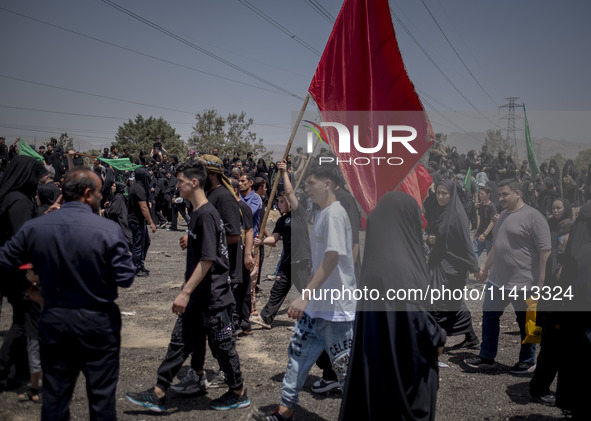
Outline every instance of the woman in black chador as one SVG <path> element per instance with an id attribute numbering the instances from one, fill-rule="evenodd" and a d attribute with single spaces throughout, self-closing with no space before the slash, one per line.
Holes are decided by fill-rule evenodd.
<path id="1" fill-rule="evenodd" d="M 571 299 L 563 299 L 560 303 L 564 306 L 562 311 L 559 315 L 559 325 L 558 348 L 560 352 L 558 372 L 556 406 L 571 412 L 573 420 L 589 420 L 588 400 L 591 393 L 591 383 L 588 379 L 591 375 L 591 363 L 588 357 L 591 353 L 591 203 L 587 203 L 580 208 L 578 215 L 570 232 L 564 256 L 562 262 L 562 272 L 559 278 L 559 285 L 565 290 L 570 287 Z"/>
<path id="2" fill-rule="evenodd" d="M 409 294 L 404 298 L 399 293 L 398 300 L 362 300 L 358 302 L 352 349 L 339 420 L 370 420 L 375 419 L 406 420 L 435 420 L 436 398 L 438 383 L 438 367 L 437 358 L 445 342 L 445 333 L 424 306 L 425 302 Z M 359 285 L 359 289 L 378 290 L 384 297 L 388 288 L 406 292 L 414 290 L 427 291 L 429 279 L 422 245 L 421 220 L 420 209 L 412 197 L 399 191 L 385 194 L 368 218 L 364 256 Z"/>
<path id="3" fill-rule="evenodd" d="M 431 281 L 431 288 L 441 289 L 443 298 L 444 288 L 451 291 L 464 288 L 468 278 L 468 272 L 479 272 L 478 263 L 470 239 L 468 218 L 458 196 L 456 184 L 449 179 L 436 184 L 436 192 L 437 206 L 427 215 L 428 225 L 426 231 L 428 235 L 428 243 L 431 248 L 428 265 Z M 472 348 L 477 347 L 480 343 L 473 329 L 471 315 L 463 299 L 456 300 L 452 299 L 439 299 L 434 304 L 433 315 L 442 328 L 446 330 L 448 336 L 466 334 L 465 340 L 455 346 L 455 348 L 465 347 Z"/>

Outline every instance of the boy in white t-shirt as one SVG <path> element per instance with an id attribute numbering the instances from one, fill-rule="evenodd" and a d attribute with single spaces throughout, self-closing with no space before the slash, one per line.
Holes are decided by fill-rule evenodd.
<path id="1" fill-rule="evenodd" d="M 310 369 L 322 352 L 326 350 L 342 387 L 344 386 L 353 334 L 353 323 L 355 315 L 355 303 L 352 297 L 355 286 L 354 267 L 352 256 L 352 235 L 350 223 L 346 211 L 335 198 L 335 189 L 341 176 L 337 166 L 324 164 L 314 166 L 306 178 L 305 189 L 310 199 L 320 207 L 320 212 L 316 215 L 310 241 L 312 254 L 313 273 L 301 295 L 288 308 L 288 316 L 297 319 L 288 350 L 289 360 L 283 381 L 281 402 L 277 410 L 271 415 L 255 417 L 267 421 L 287 420 L 293 417 L 293 408 L 298 402 L 298 394 L 303 386 Z"/>

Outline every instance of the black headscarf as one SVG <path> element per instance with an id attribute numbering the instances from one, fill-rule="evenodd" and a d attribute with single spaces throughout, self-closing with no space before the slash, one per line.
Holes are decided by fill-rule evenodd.
<path id="1" fill-rule="evenodd" d="M 578 172 L 576 168 L 572 159 L 568 159 L 564 165 L 562 173 L 563 177 L 570 175 L 573 179 L 577 180 L 578 176 Z"/>
<path id="2" fill-rule="evenodd" d="M 147 196 L 148 197 L 150 197 L 150 184 L 151 182 L 150 177 L 151 179 L 149 172 L 147 168 L 139 168 L 135 170 L 135 183 L 139 184 L 140 185 L 145 189 Z"/>
<path id="3" fill-rule="evenodd" d="M 420 209 L 415 201 L 410 195 L 400 192 L 392 192 L 383 196 L 378 204 L 368 217 L 363 263 L 360 279 L 360 285 L 385 291 L 390 288 L 405 289 L 427 289 L 429 278 L 422 243 L 422 222 Z M 379 306 L 383 304 L 387 306 L 390 302 L 380 302 L 374 303 Z M 396 272 L 395 278 L 391 275 Z"/>
<path id="4" fill-rule="evenodd" d="M 559 282 L 565 286 L 572 285 L 573 301 L 573 306 L 577 306 L 574 310 L 585 311 L 588 322 L 587 328 L 591 328 L 591 313 L 589 310 L 591 302 L 591 202 L 581 207 L 570 233 L 563 261 L 563 269 Z"/>
<path id="5" fill-rule="evenodd" d="M 22 155 L 18 155 L 13 158 L 8 165 L 0 181 L 0 209 L 4 198 L 9 193 L 13 191 L 19 191 L 32 198 L 36 196 L 39 179 L 49 172 L 40 161 L 30 157 Z"/>
<path id="6" fill-rule="evenodd" d="M 564 209 L 562 217 L 559 219 L 555 219 L 554 217 L 550 217 L 548 220 L 551 236 L 552 250 L 556 249 L 558 245 L 559 229 L 559 223 L 565 220 L 573 219 L 573 213 L 571 203 L 566 198 L 558 197 L 552 202 L 552 206 L 555 201 L 562 202 Z"/>
<path id="7" fill-rule="evenodd" d="M 535 208 L 537 207 L 537 199 L 535 195 L 535 187 L 530 191 L 528 186 L 534 182 L 530 180 L 527 180 L 522 183 L 521 188 L 521 196 L 525 204 Z"/>
<path id="8" fill-rule="evenodd" d="M 450 200 L 447 206 L 443 207 L 437 205 L 434 214 L 428 217 L 429 224 L 426 231 L 431 234 L 436 235 L 437 239 L 430 256 L 429 266 L 433 266 L 442 261 L 446 261 L 457 273 L 463 273 L 474 269 L 478 266 L 476 258 L 473 252 L 472 244 L 469 233 L 469 221 L 465 210 L 458 195 L 456 184 L 450 180 L 445 180 L 436 184 L 435 189 L 442 184 L 450 193 Z"/>

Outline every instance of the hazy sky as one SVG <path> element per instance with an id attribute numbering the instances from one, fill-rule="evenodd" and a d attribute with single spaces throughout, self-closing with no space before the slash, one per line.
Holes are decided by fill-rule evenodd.
<path id="1" fill-rule="evenodd" d="M 190 136 L 195 114 L 213 107 L 222 115 L 244 111 L 256 122 L 252 129 L 269 144 L 285 144 L 289 137 L 292 114 L 299 110 L 333 25 L 328 20 L 337 16 L 343 0 L 250 0 L 246 3 L 239 0 L 113 0 L 124 12 L 99 0 L 3 0 L 0 4 L 0 26 L 2 30 L 0 84 L 0 133 L 10 142 L 19 135 L 31 143 L 66 132 L 99 146 L 109 146 L 119 125 L 138 114 L 165 118 L 185 140 Z M 421 0 L 390 1 L 398 41 L 409 74 L 424 102 L 436 132 L 479 131 L 507 126 L 498 107 L 506 103 L 505 97 L 516 96 L 527 106 L 532 135 L 591 144 L 588 133 L 591 62 L 589 51 L 591 2 L 584 0 L 564 2 L 532 0 L 517 1 Z M 478 84 L 449 45 L 437 25 L 441 27 Z M 329 14 L 321 15 L 311 4 L 320 4 Z M 155 25 L 181 39 L 175 39 L 149 25 Z M 248 7 L 253 5 L 279 28 Z M 129 16 L 130 11 L 145 22 Z M 413 37 L 429 55 L 428 59 Z"/>

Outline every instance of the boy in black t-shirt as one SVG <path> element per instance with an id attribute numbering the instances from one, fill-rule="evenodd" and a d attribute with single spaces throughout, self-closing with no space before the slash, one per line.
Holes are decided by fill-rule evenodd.
<path id="1" fill-rule="evenodd" d="M 312 272 L 311 261 L 310 244 L 306 219 L 306 213 L 304 207 L 300 206 L 289 179 L 289 175 L 286 170 L 286 162 L 277 163 L 277 168 L 281 171 L 284 182 L 284 190 L 278 198 L 278 206 L 282 215 L 277 221 L 272 235 L 267 237 L 262 241 L 257 237 L 254 241 L 255 246 L 264 244 L 274 246 L 281 238 L 283 242 L 283 252 L 278 271 L 278 276 L 272 287 L 269 300 L 259 315 L 254 314 L 250 317 L 250 321 L 263 327 L 269 329 L 293 283 L 300 292 L 305 287 Z M 299 236 L 292 250 L 292 232 Z"/>
<path id="2" fill-rule="evenodd" d="M 210 407 L 219 410 L 243 408 L 250 405 L 241 375 L 239 359 L 235 345 L 235 336 L 232 320 L 231 306 L 234 300 L 230 287 L 228 251 L 221 219 L 218 212 L 206 198 L 204 189 L 206 174 L 203 164 L 195 160 L 180 165 L 177 171 L 177 187 L 182 197 L 190 200 L 194 208 L 189 225 L 185 282 L 180 293 L 173 302 L 172 309 L 179 317 L 174 327 L 166 355 L 158 370 L 158 379 L 155 387 L 139 393 L 129 392 L 125 396 L 132 402 L 156 412 L 164 412 L 166 391 L 186 359 L 193 353 L 192 369 L 196 376 L 195 390 L 188 391 L 183 387 L 186 393 L 196 394 L 205 392 L 205 374 L 203 368 L 205 357 L 205 340 L 207 335 L 212 353 L 216 357 L 225 374 L 229 390 L 219 398 L 210 401 Z"/>

